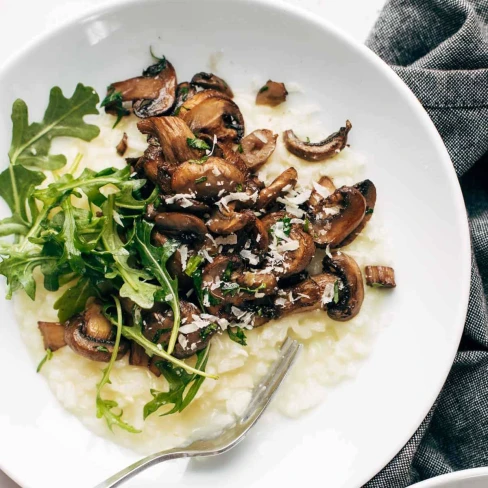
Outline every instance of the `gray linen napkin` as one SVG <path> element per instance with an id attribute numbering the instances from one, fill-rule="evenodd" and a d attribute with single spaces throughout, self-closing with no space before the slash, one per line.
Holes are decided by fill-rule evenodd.
<path id="1" fill-rule="evenodd" d="M 488 283 L 488 0 L 390 0 L 383 10 L 367 42 L 368 46 L 395 70 L 415 94 L 426 109 L 444 140 L 459 178 L 468 210 L 473 248 L 471 286 L 468 314 L 462 339 L 454 364 L 442 391 L 430 413 L 408 443 L 388 465 L 367 484 L 364 488 L 402 488 L 418 481 L 453 471 L 488 465 L 488 309 L 487 305 Z"/>

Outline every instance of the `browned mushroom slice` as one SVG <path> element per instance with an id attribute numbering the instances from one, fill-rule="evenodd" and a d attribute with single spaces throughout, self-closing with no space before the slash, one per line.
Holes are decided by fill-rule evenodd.
<path id="1" fill-rule="evenodd" d="M 88 306 L 84 313 L 76 315 L 67 321 L 65 327 L 65 333 L 64 337 L 67 345 L 77 353 L 92 360 L 104 362 L 109 362 L 114 349 L 113 328 L 109 321 L 104 317 L 101 311 L 101 305 L 95 302 Z M 129 343 L 126 339 L 121 338 L 117 355 L 117 359 L 121 359 L 127 352 L 129 348 Z"/>
<path id="2" fill-rule="evenodd" d="M 153 342 L 166 345 L 170 337 L 174 322 L 172 309 L 161 311 L 155 311 L 144 314 L 144 335 Z M 184 334 L 180 332 L 179 337 L 174 349 L 173 356 L 179 359 L 183 359 L 193 355 L 207 346 L 212 336 L 216 333 L 218 329 L 214 327 L 200 328 L 198 323 L 194 331 Z M 189 325 L 199 321 L 199 309 L 193 304 L 184 300 L 180 300 L 180 307 L 182 319 L 182 323 L 181 328 L 184 330 Z"/>
<path id="3" fill-rule="evenodd" d="M 163 159 L 162 151 L 160 146 L 150 144 L 145 151 L 143 155 L 138 160 L 134 168 L 139 173 L 140 177 L 144 177 L 154 184 L 158 186 L 163 194 L 171 193 L 171 165 L 167 164 Z"/>
<path id="4" fill-rule="evenodd" d="M 213 89 L 217 91 L 221 92 L 231 98 L 234 96 L 232 91 L 226 81 L 212 73 L 200 72 L 192 77 L 191 84 L 195 85 L 204 89 Z"/>
<path id="5" fill-rule="evenodd" d="M 41 333 L 43 339 L 44 349 L 49 349 L 54 352 L 67 344 L 66 343 L 64 337 L 64 333 L 65 329 L 64 325 L 58 322 L 50 322 L 38 321 L 38 326 Z"/>
<path id="6" fill-rule="evenodd" d="M 326 311 L 328 304 L 334 302 L 334 300 L 337 302 L 339 298 L 339 286 L 343 286 L 338 276 L 330 273 L 323 273 L 316 275 L 312 276 L 311 279 L 318 285 L 320 292 L 320 306 Z"/>
<path id="7" fill-rule="evenodd" d="M 275 179 L 271 184 L 260 191 L 256 204 L 256 209 L 261 209 L 265 208 L 279 197 L 284 189 L 288 187 L 294 188 L 297 182 L 298 175 L 296 169 L 291 167 L 286 170 Z"/>
<path id="8" fill-rule="evenodd" d="M 190 193 L 194 194 L 196 198 L 213 198 L 221 194 L 235 191 L 237 185 L 242 185 L 244 182 L 244 176 L 236 167 L 222 159 L 215 157 L 211 157 L 203 163 L 186 162 L 180 165 L 175 171 L 172 177 L 172 188 L 175 193 Z"/>
<path id="9" fill-rule="evenodd" d="M 126 133 L 124 132 L 122 138 L 116 147 L 116 151 L 119 156 L 123 156 L 124 155 L 126 151 L 128 146 L 127 141 L 128 143 L 128 137 Z"/>
<path id="10" fill-rule="evenodd" d="M 170 211 L 192 213 L 199 215 L 208 214 L 211 212 L 211 207 L 205 203 L 189 197 L 184 197 L 178 200 L 175 195 L 172 197 L 170 196 L 164 204 L 164 208 Z"/>
<path id="11" fill-rule="evenodd" d="M 193 241 L 203 242 L 204 239 L 207 232 L 207 228 L 204 222 L 199 218 L 193 215 L 175 212 L 164 212 L 155 214 L 154 219 L 156 226 L 166 235 L 173 237 L 177 237 L 184 242 L 195 242 Z"/>
<path id="12" fill-rule="evenodd" d="M 313 217 L 311 227 L 315 244 L 319 247 L 338 247 L 351 232 L 353 232 L 361 222 L 364 217 L 366 206 L 365 199 L 357 189 L 350 187 L 341 187 L 323 201 L 322 204 L 314 209 Z"/>
<path id="13" fill-rule="evenodd" d="M 210 89 L 195 93 L 191 98 L 187 98 L 186 102 L 181 106 L 181 110 L 177 113 L 179 117 L 183 117 L 183 115 L 205 101 L 212 98 L 231 100 L 228 96 L 216 90 Z"/>
<path id="14" fill-rule="evenodd" d="M 297 224 L 289 224 L 290 217 L 284 212 L 274 212 L 266 215 L 261 219 L 268 232 L 271 233 L 273 241 L 269 245 L 269 261 L 275 275 L 284 278 L 299 273 L 307 267 L 315 253 L 315 247 L 313 239 L 308 233 L 304 232 L 301 225 Z M 288 236 L 283 229 L 285 222 L 288 222 L 289 228 Z M 280 224 L 279 228 L 276 226 Z"/>
<path id="15" fill-rule="evenodd" d="M 190 129 L 195 133 L 201 133 L 216 136 L 219 140 L 239 143 L 244 134 L 244 119 L 238 107 L 232 100 L 225 96 L 219 97 L 211 97 L 200 103 L 190 110 L 182 110 L 188 106 L 184 104 L 178 115 L 187 123 Z M 196 98 L 197 94 L 192 100 Z"/>
<path id="16" fill-rule="evenodd" d="M 274 107 L 286 101 L 288 93 L 284 84 L 284 83 L 268 80 L 264 86 L 260 88 L 256 97 L 256 105 L 266 105 Z"/>
<path id="17" fill-rule="evenodd" d="M 266 227 L 260 219 L 256 218 L 254 225 L 250 231 L 250 235 L 255 243 L 255 247 L 260 253 L 264 253 L 268 250 L 269 244 L 269 235 Z"/>
<path id="18" fill-rule="evenodd" d="M 183 120 L 177 117 L 154 117 L 139 121 L 138 126 L 139 130 L 144 134 L 148 134 L 157 138 L 162 152 L 163 159 L 167 164 L 177 165 L 185 161 L 192 159 L 196 160 L 201 158 L 205 155 L 203 150 L 192 148 L 188 145 L 188 139 L 194 139 L 194 135 Z"/>
<path id="19" fill-rule="evenodd" d="M 310 278 L 291 287 L 283 289 L 274 300 L 275 305 L 280 316 L 284 316 L 296 313 L 314 310 L 320 307 L 321 296 L 320 289 L 316 282 Z"/>
<path id="20" fill-rule="evenodd" d="M 222 209 L 217 209 L 211 214 L 210 218 L 207 222 L 207 226 L 210 231 L 216 234 L 223 235 L 228 235 L 239 231 L 255 221 L 256 217 L 252 211 L 246 210 L 239 212 L 234 211 L 232 206 L 229 206 L 229 210 Z"/>
<path id="21" fill-rule="evenodd" d="M 255 172 L 267 161 L 274 151 L 276 146 L 276 142 L 278 135 L 267 129 L 257 129 L 242 139 L 241 144 L 242 151 L 241 156 L 248 168 Z"/>
<path id="22" fill-rule="evenodd" d="M 178 84 L 176 91 L 176 98 L 175 109 L 173 113 L 175 115 L 177 115 L 181 109 L 181 107 L 185 102 L 193 97 L 197 92 L 195 88 L 190 83 L 186 82 L 181 82 L 183 83 Z"/>
<path id="23" fill-rule="evenodd" d="M 220 255 L 215 258 L 212 263 L 207 264 L 204 268 L 202 278 L 204 289 L 213 297 L 221 303 L 227 303 L 238 305 L 246 301 L 262 298 L 264 296 L 276 293 L 277 280 L 275 276 L 270 273 L 243 271 L 243 264 L 241 259 L 236 256 L 224 256 Z"/>
<path id="24" fill-rule="evenodd" d="M 315 184 L 307 203 L 313 212 L 317 208 L 328 196 L 336 191 L 336 188 L 331 179 L 327 176 L 322 176 L 316 184 Z"/>
<path id="25" fill-rule="evenodd" d="M 249 170 L 241 156 L 241 155 L 232 149 L 232 143 L 223 141 L 220 141 L 216 143 L 214 150 L 214 156 L 218 156 L 225 160 L 229 163 L 233 165 L 242 172 L 246 177 L 249 173 Z"/>
<path id="26" fill-rule="evenodd" d="M 173 67 L 168 60 L 163 63 L 159 63 L 145 71 L 145 75 L 114 83 L 109 86 L 109 94 L 114 93 L 119 93 L 122 101 L 132 101 L 134 113 L 138 116 L 143 118 L 155 116 L 164 114 L 170 110 L 175 102 L 176 82 L 176 73 Z M 114 107 L 109 103 L 106 107 L 106 111 L 110 114 Z M 150 69 L 156 66 L 158 66 L 158 69 Z"/>
<path id="27" fill-rule="evenodd" d="M 390 288 L 396 287 L 394 269 L 390 267 L 384 266 L 366 266 L 365 269 L 366 284 L 373 287 Z"/>
<path id="28" fill-rule="evenodd" d="M 130 346 L 129 359 L 129 364 L 135 366 L 149 367 L 150 357 L 146 353 L 144 348 L 138 344 L 133 341 Z"/>
<path id="29" fill-rule="evenodd" d="M 348 134 L 352 127 L 352 125 L 348 119 L 345 127 L 341 127 L 338 132 L 332 134 L 322 141 L 316 143 L 300 141 L 291 129 L 284 132 L 283 137 L 285 145 L 289 152 L 302 159 L 313 162 L 326 160 L 331 158 L 340 152 L 346 146 Z"/>
<path id="30" fill-rule="evenodd" d="M 341 242 L 340 245 L 342 247 L 350 244 L 362 231 L 371 218 L 374 211 L 376 200 L 376 188 L 374 184 L 369 180 L 365 180 L 358 183 L 353 186 L 353 187 L 360 191 L 365 199 L 366 203 L 366 207 L 365 214 L 361 222 L 352 233 Z"/>
<path id="31" fill-rule="evenodd" d="M 327 305 L 327 312 L 330 318 L 340 321 L 346 321 L 351 319 L 358 314 L 362 305 L 364 297 L 364 288 L 362 274 L 360 269 L 354 259 L 342 252 L 334 252 L 331 259 L 329 256 L 324 257 L 323 266 L 325 272 L 336 275 L 339 279 L 338 290 L 338 299 L 330 301 Z"/>

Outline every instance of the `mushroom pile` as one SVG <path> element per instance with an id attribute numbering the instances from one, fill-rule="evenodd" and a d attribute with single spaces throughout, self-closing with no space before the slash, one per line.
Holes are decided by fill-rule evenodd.
<path id="1" fill-rule="evenodd" d="M 137 177 L 146 180 L 142 193 L 149 196 L 157 188 L 158 200 L 147 206 L 144 218 L 155 224 L 151 242 L 161 247 L 170 239 L 175 239 L 181 244 L 165 265 L 173 278 L 177 279 L 182 320 L 173 356 L 180 359 L 189 357 L 206 347 L 214 335 L 226 330 L 232 338 L 244 344 L 244 330 L 262 326 L 271 320 L 299 312 L 323 309 L 332 320 L 347 321 L 359 314 L 364 296 L 363 274 L 355 260 L 339 249 L 353 242 L 371 218 L 376 203 L 376 188 L 370 180 L 336 188 L 331 178 L 324 176 L 310 188 L 299 186 L 296 168 L 288 167 L 267 186 L 257 174 L 273 153 L 279 137 L 266 127 L 245 135 L 245 122 L 228 84 L 212 73 L 198 73 L 188 82 L 178 82 L 175 70 L 170 62 L 162 58 L 138 77 L 112 84 L 103 103 L 107 112 L 122 117 L 132 112 L 140 118 L 138 129 L 147 136 L 148 146 L 141 157 L 127 160 Z M 84 312 L 70 319 L 66 327 L 39 323 L 47 346 L 58 349 L 65 343 L 78 353 L 98 361 L 109 361 L 113 343 L 113 327 L 102 315 L 100 305 L 92 301 Z M 318 163 L 334 157 L 345 148 L 352 125 L 347 120 L 345 126 L 318 143 L 298 140 L 292 130 L 285 131 L 281 139 L 290 153 L 306 161 Z M 173 324 L 173 311 L 163 303 L 158 303 L 151 309 L 142 311 L 145 337 L 155 344 L 166 346 Z M 274 106 L 284 102 L 288 93 L 284 85 L 270 80 L 257 92 L 256 103 Z M 142 346 L 123 339 L 117 357 L 130 350 L 130 364 L 148 366 L 156 374 L 161 374 Z M 393 269 L 371 266 L 368 271 L 368 285 L 394 287 Z M 307 270 L 318 248 L 325 250 L 322 273 L 311 276 Z M 128 299 L 120 299 L 129 319 L 132 305 Z M 123 153 L 130 142 L 125 136 L 116 150 Z"/>

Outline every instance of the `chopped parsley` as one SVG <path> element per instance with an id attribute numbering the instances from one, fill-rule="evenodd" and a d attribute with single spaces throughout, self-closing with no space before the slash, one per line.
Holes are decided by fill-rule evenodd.
<path id="1" fill-rule="evenodd" d="M 374 210 L 373 208 L 367 208 L 365 212 L 365 215 L 369 215 L 373 214 Z"/>
<path id="2" fill-rule="evenodd" d="M 303 225 L 303 230 L 306 232 L 308 232 L 310 227 L 310 222 L 308 218 L 306 218 Z"/>
<path id="3" fill-rule="evenodd" d="M 278 220 L 278 222 L 282 222 L 283 224 L 283 233 L 287 236 L 289 236 L 291 231 L 291 218 L 286 216 L 281 219 Z"/>
<path id="4" fill-rule="evenodd" d="M 207 181 L 207 177 L 205 176 L 200 177 L 195 179 L 195 184 L 203 183 L 203 182 Z"/>
<path id="5" fill-rule="evenodd" d="M 205 163 L 209 158 L 209 156 L 203 156 L 202 158 L 198 159 L 191 159 L 188 161 L 189 163 L 198 164 L 200 165 Z"/>
<path id="6" fill-rule="evenodd" d="M 145 77 L 153 77 L 157 75 L 166 68 L 167 64 L 166 58 L 163 56 L 160 58 L 154 55 L 152 51 L 152 49 L 150 49 L 151 56 L 157 61 L 156 63 L 148 67 L 147 69 L 143 70 L 142 75 Z"/>
<path id="7" fill-rule="evenodd" d="M 109 85 L 107 88 L 107 95 L 101 103 L 99 107 L 105 107 L 106 111 L 115 113 L 117 118 L 113 126 L 114 129 L 123 117 L 130 114 L 130 110 L 129 110 L 123 106 L 123 97 L 121 92 L 115 90 L 113 86 Z"/>
<path id="8" fill-rule="evenodd" d="M 210 147 L 205 141 L 198 138 L 187 138 L 187 144 L 190 148 L 204 150 L 210 150 Z"/>
<path id="9" fill-rule="evenodd" d="M 247 339 L 243 329 L 237 326 L 233 328 L 235 329 L 235 331 L 230 327 L 226 328 L 230 339 L 235 342 L 243 346 L 247 346 Z"/>
<path id="10" fill-rule="evenodd" d="M 261 87 L 258 93 L 262 93 L 268 90 L 269 90 L 269 86 L 265 85 L 262 87 Z"/>
<path id="11" fill-rule="evenodd" d="M 229 262 L 223 274 L 223 281 L 230 281 L 233 268 L 232 262 Z"/>
<path id="12" fill-rule="evenodd" d="M 242 192 L 243 190 L 243 185 L 239 183 L 236 186 L 236 191 L 238 192 Z"/>
<path id="13" fill-rule="evenodd" d="M 237 151 L 242 154 L 244 152 L 243 149 L 242 144 L 239 144 L 237 148 Z"/>
<path id="14" fill-rule="evenodd" d="M 97 346 L 96 350 L 100 352 L 109 352 L 107 348 L 104 346 Z"/>
<path id="15" fill-rule="evenodd" d="M 333 301 L 336 305 L 339 301 L 339 282 L 337 279 L 334 284 L 334 292 Z"/>
<path id="16" fill-rule="evenodd" d="M 218 327 L 217 324 L 213 323 L 202 329 L 200 329 L 200 336 L 202 340 L 205 340 L 208 336 L 209 335 L 217 330 Z"/>

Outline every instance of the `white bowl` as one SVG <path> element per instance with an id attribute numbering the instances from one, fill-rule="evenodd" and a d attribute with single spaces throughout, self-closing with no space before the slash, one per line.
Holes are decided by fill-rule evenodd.
<path id="1" fill-rule="evenodd" d="M 295 421 L 265 416 L 246 441 L 229 454 L 212 460 L 169 463 L 142 474 L 126 486 L 234 486 L 294 486 L 320 479 L 322 487 L 356 487 L 367 481 L 401 449 L 422 421 L 440 391 L 452 363 L 463 328 L 469 291 L 470 263 L 469 235 L 463 200 L 450 159 L 435 128 L 417 100 L 395 74 L 366 48 L 355 43 L 327 23 L 295 8 L 263 0 L 133 1 L 99 10 L 48 34 L 10 61 L 0 74 L 0 150 L 6 164 L 11 132 L 9 114 L 14 98 L 26 99 L 32 120 L 40 120 L 49 89 L 57 84 L 69 94 L 80 80 L 103 93 L 108 82 L 137 74 L 148 61 L 147 49 L 151 44 L 175 63 L 180 79 L 188 78 L 197 70 L 204 69 L 210 55 L 222 52 L 218 72 L 237 89 L 247 87 L 253 78 L 297 81 L 305 90 L 304 100 L 314 99 L 323 109 L 324 118 L 338 126 L 348 117 L 354 123 L 354 147 L 369 158 L 367 174 L 379 188 L 379 207 L 393 247 L 398 286 L 385 305 L 392 318 L 388 328 L 378 338 L 375 349 L 356 379 L 339 387 L 323 405 Z M 2 301 L 0 306 L 4 321 L 2 329 L 0 428 L 0 466 L 24 487 L 87 488 L 135 460 L 137 456 L 93 435 L 57 404 L 44 381 L 36 373 L 15 325 L 10 304 Z"/>
<path id="2" fill-rule="evenodd" d="M 481 468 L 474 468 L 450 473 L 426 480 L 411 486 L 413 488 L 485 488 L 488 484 L 488 468 L 485 467 Z"/>

